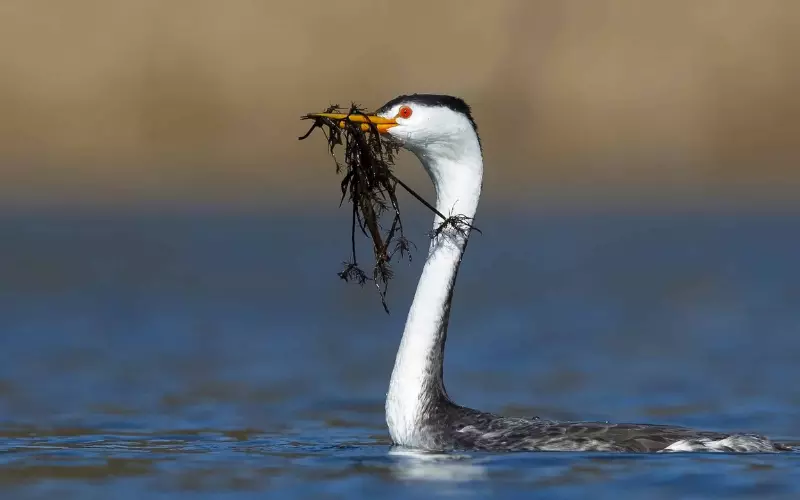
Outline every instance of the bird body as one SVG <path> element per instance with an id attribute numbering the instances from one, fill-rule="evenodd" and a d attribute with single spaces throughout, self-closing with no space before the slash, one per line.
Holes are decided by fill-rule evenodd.
<path id="1" fill-rule="evenodd" d="M 415 94 L 400 96 L 388 102 L 369 117 L 360 116 L 326 115 L 330 117 L 377 123 L 380 133 L 389 135 L 418 157 L 436 189 L 436 210 L 445 216 L 458 215 L 468 224 L 461 226 L 446 226 L 437 214 L 427 256 L 408 315 L 392 373 L 386 400 L 386 419 L 390 435 L 395 445 L 431 451 L 462 450 L 511 451 L 606 451 L 629 452 L 692 451 L 764 452 L 787 451 L 791 448 L 758 435 L 708 432 L 673 426 L 590 422 L 558 422 L 534 418 L 503 417 L 457 405 L 449 399 L 443 383 L 444 351 L 455 282 L 481 195 L 483 175 L 482 146 L 470 108 L 462 99 L 446 95 Z"/>
<path id="2" fill-rule="evenodd" d="M 770 441 L 766 437 L 754 434 L 737 434 L 700 431 L 677 426 L 643 424 L 591 422 L 562 422 L 531 418 L 504 417 L 459 406 L 444 397 L 435 402 L 427 402 L 411 436 L 410 447 L 428 450 L 541 451 L 650 452 L 680 452 L 705 451 L 728 452 L 768 452 L 791 451 L 791 447 Z"/>

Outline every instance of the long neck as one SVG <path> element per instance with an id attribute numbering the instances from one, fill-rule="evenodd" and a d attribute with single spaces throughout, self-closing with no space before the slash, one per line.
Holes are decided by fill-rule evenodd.
<path id="1" fill-rule="evenodd" d="M 453 289 L 470 228 L 462 224 L 446 224 L 436 215 L 428 254 L 408 316 L 392 374 L 386 402 L 386 419 L 394 443 L 415 447 L 424 446 L 424 431 L 421 427 L 427 408 L 446 397 L 443 381 L 444 348 L 446 337 Z M 482 161 L 479 149 L 470 155 L 462 155 L 458 158 L 433 158 L 418 154 L 436 188 L 438 211 L 446 216 L 464 216 L 467 223 L 471 223 L 477 210 L 482 181 Z"/>

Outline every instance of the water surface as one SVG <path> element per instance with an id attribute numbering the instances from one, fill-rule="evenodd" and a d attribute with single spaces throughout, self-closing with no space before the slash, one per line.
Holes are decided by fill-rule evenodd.
<path id="1" fill-rule="evenodd" d="M 650 455 L 563 453 L 412 455 L 391 449 L 383 418 L 383 400 L 397 344 L 423 256 L 397 266 L 389 297 L 392 315 L 385 315 L 373 290 L 341 282 L 335 275 L 348 252 L 348 221 L 344 213 L 216 214 L 201 211 L 182 215 L 93 213 L 6 214 L 0 223 L 0 489 L 7 498 L 402 498 L 410 496 L 526 497 L 536 493 L 555 498 L 617 498 L 621 492 L 652 498 L 716 496 L 794 498 L 800 493 L 800 455 Z M 781 440 L 800 441 L 800 277 L 800 214 L 614 214 L 487 211 L 478 221 L 485 234 L 473 237 L 456 290 L 445 368 L 448 391 L 457 402 L 490 411 L 564 419 L 658 422 L 725 431 L 756 431 Z M 423 246 L 428 216 L 409 221 L 409 236 Z"/>

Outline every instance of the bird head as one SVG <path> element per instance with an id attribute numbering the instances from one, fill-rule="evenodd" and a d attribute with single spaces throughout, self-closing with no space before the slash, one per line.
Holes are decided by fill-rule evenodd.
<path id="1" fill-rule="evenodd" d="M 364 131 L 374 131 L 392 138 L 402 147 L 414 153 L 420 160 L 428 171 L 437 187 L 448 179 L 463 177 L 467 168 L 476 170 L 478 183 L 482 172 L 482 149 L 476 125 L 471 113 L 470 106 L 462 99 L 454 96 L 435 94 L 412 94 L 399 96 L 389 101 L 379 108 L 372 115 L 323 113 L 310 115 L 338 120 L 358 123 Z"/>
<path id="2" fill-rule="evenodd" d="M 360 123 L 364 131 L 376 130 L 380 133 L 392 137 L 403 147 L 413 152 L 423 154 L 431 148 L 442 150 L 451 149 L 457 151 L 468 143 L 476 143 L 480 149 L 480 141 L 475 123 L 469 105 L 462 99 L 454 96 L 434 94 L 414 94 L 399 96 L 387 102 L 372 115 L 321 113 L 310 115 Z"/>

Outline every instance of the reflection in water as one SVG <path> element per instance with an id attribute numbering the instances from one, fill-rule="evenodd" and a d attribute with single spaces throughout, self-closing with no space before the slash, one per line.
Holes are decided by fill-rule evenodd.
<path id="1" fill-rule="evenodd" d="M 407 480 L 444 481 L 460 482 L 486 479 L 489 475 L 486 467 L 481 465 L 468 455 L 455 453 L 450 454 L 430 453 L 406 449 L 398 447 L 394 447 L 389 451 L 389 455 L 398 458 L 393 467 L 393 472 L 397 478 Z"/>

